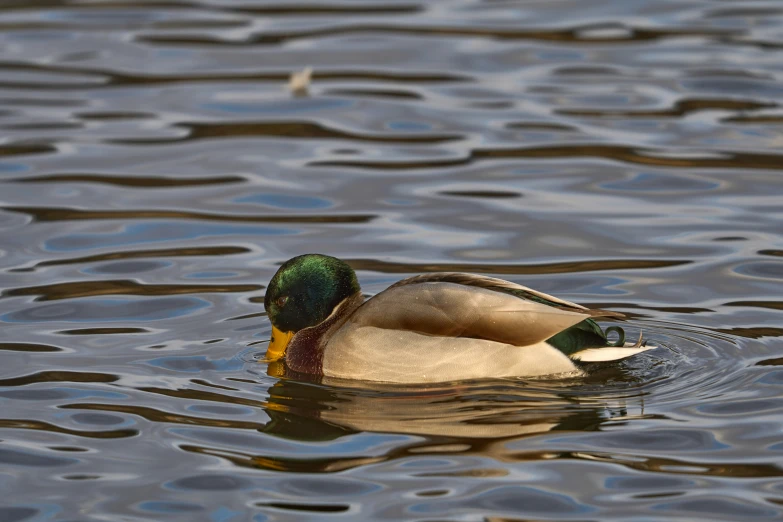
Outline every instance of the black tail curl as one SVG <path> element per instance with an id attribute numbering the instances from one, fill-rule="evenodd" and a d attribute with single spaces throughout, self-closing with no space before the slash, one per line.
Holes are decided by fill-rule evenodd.
<path id="1" fill-rule="evenodd" d="M 623 328 L 618 326 L 610 326 L 606 328 L 605 333 L 608 337 L 609 332 L 616 332 L 618 335 L 618 339 L 613 342 L 608 342 L 608 346 L 615 347 L 620 347 L 624 346 L 625 342 L 625 333 Z"/>

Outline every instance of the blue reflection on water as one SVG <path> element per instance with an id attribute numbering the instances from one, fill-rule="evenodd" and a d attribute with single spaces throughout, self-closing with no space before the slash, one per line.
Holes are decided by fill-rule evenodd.
<path id="1" fill-rule="evenodd" d="M 26 164 L 20 163 L 0 162 L 0 173 L 7 172 L 15 172 L 13 173 L 29 170 L 30 167 Z"/>
<path id="2" fill-rule="evenodd" d="M 387 123 L 387 127 L 392 130 L 411 131 L 423 131 L 432 130 L 433 126 L 424 122 L 406 121 L 391 121 Z"/>
<path id="3" fill-rule="evenodd" d="M 37 323 L 54 322 L 95 323 L 163 320 L 188 315 L 213 305 L 208 301 L 200 297 L 173 297 L 141 298 L 86 298 L 59 303 L 38 305 L 0 315 L 0 321 L 12 323 Z"/>
<path id="4" fill-rule="evenodd" d="M 679 176 L 674 176 L 657 172 L 639 172 L 634 174 L 631 178 L 617 181 L 612 181 L 599 184 L 599 187 L 612 190 L 653 192 L 658 191 L 668 192 L 675 191 L 679 193 L 690 191 L 696 191 L 700 192 L 714 190 L 720 188 L 721 184 L 715 181 L 702 179 L 690 178 Z"/>
<path id="5" fill-rule="evenodd" d="M 332 206 L 332 202 L 323 198 L 303 196 L 268 193 L 259 193 L 232 200 L 237 203 L 258 203 L 276 208 L 291 209 L 318 209 L 327 208 Z"/>
<path id="6" fill-rule="evenodd" d="M 120 400 L 129 398 L 128 394 L 111 391 L 105 391 L 93 389 L 84 389 L 69 387 L 57 387 L 52 389 L 57 390 L 61 390 L 67 393 L 70 397 L 82 399 L 89 398 L 93 398 L 116 399 Z"/>
<path id="7" fill-rule="evenodd" d="M 11 506 L 6 506 L 0 507 L 0 521 L 7 521 L 11 522 L 18 521 L 41 522 L 49 520 L 53 520 L 55 515 L 62 512 L 62 507 L 57 504 L 48 503 L 50 504 L 18 504 Z"/>
<path id="8" fill-rule="evenodd" d="M 179 513 L 200 511 L 204 509 L 202 505 L 181 502 L 163 501 L 146 501 L 139 504 L 138 507 L 140 510 L 158 513 L 174 514 Z"/>
<path id="9" fill-rule="evenodd" d="M 153 359 L 146 361 L 146 364 L 153 366 L 181 372 L 192 373 L 200 373 L 206 370 L 230 371 L 242 369 L 245 363 L 240 359 L 235 357 L 220 359 L 210 359 L 205 356 L 167 356 Z"/>
<path id="10" fill-rule="evenodd" d="M 158 260 L 154 261 L 144 260 L 130 260 L 128 261 L 116 261 L 100 264 L 96 266 L 90 266 L 80 269 L 80 273 L 95 275 L 105 275 L 138 274 L 143 272 L 147 272 L 163 268 L 167 268 L 173 266 L 174 262 Z"/>
<path id="11" fill-rule="evenodd" d="M 74 234 L 56 237 L 48 240 L 44 243 L 44 248 L 49 251 L 66 252 L 113 246 L 150 243 L 177 240 L 192 239 L 216 236 L 239 235 L 269 236 L 290 235 L 297 233 L 296 229 L 270 226 L 225 224 L 211 224 L 164 221 L 160 222 L 133 224 L 125 226 L 121 232 L 110 233 Z"/>
<path id="12" fill-rule="evenodd" d="M 265 102 L 244 103 L 228 102 L 213 102 L 202 105 L 203 108 L 210 110 L 217 110 L 223 112 L 246 114 L 251 113 L 267 113 L 284 114 L 288 115 L 301 112 L 311 114 L 315 111 L 327 109 L 345 108 L 351 106 L 354 102 L 349 100 L 337 98 L 295 98 L 293 99 L 276 99 Z"/>
<path id="13" fill-rule="evenodd" d="M 17 386 L 12 386 L 8 387 L 0 387 L 0 400 L 7 400 L 46 401 L 48 402 L 60 400 L 71 399 L 99 398 L 106 399 L 125 399 L 129 397 L 126 394 L 89 389 L 83 389 L 67 387 L 55 387 L 44 389 L 21 389 Z"/>
<path id="14" fill-rule="evenodd" d="M 184 275 L 183 278 L 188 279 L 208 279 L 227 278 L 234 277 L 238 276 L 238 272 L 220 271 L 206 271 L 202 272 L 197 272 L 189 274 Z"/>
<path id="15" fill-rule="evenodd" d="M 222 507 L 214 511 L 210 515 L 210 520 L 214 522 L 227 522 L 242 513 L 235 511 L 228 509 L 230 508 Z"/>

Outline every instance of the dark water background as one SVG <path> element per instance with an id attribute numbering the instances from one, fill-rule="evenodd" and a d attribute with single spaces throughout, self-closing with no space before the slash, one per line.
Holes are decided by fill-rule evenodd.
<path id="1" fill-rule="evenodd" d="M 771 520 L 781 516 L 783 496 L 783 1 L 648 0 L 299 2 L 235 0 L 3 0 L 0 8 L 0 521 L 313 520 L 521 521 L 526 520 Z M 271 377 L 257 360 L 271 331 L 262 306 L 264 286 L 282 260 L 311 250 L 341 256 L 355 267 L 367 293 L 375 293 L 405 275 L 437 270 L 460 270 L 496 275 L 578 302 L 625 312 L 630 336 L 642 331 L 661 348 L 577 381 L 500 381 L 406 389 L 305 383 Z M 310 97 L 292 97 L 284 88 L 290 72 L 314 67 Z"/>

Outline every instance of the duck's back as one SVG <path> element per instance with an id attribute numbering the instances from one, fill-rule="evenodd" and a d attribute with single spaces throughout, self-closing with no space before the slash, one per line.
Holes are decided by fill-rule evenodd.
<path id="1" fill-rule="evenodd" d="M 357 309 L 350 318 L 329 340 L 324 350 L 323 373 L 328 376 L 391 382 L 435 382 L 492 377 L 544 375 L 575 371 L 576 367 L 566 355 L 545 342 L 548 338 L 590 317 L 590 311 L 566 301 L 554 300 L 557 307 L 480 286 L 443 281 L 424 280 L 394 286 L 372 298 Z M 483 277 L 482 281 L 497 281 L 513 287 L 518 285 Z"/>

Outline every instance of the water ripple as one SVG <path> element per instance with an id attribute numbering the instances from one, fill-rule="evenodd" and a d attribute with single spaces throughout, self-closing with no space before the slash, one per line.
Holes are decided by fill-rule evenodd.
<path id="1" fill-rule="evenodd" d="M 405 0 L 391 2 L 145 1 L 7 0 L 0 9 L 0 307 L 2 374 L 0 378 L 0 483 L 5 493 L 0 520 L 318 520 L 335 516 L 350 520 L 772 520 L 783 512 L 781 452 L 783 363 L 781 193 L 782 7 L 774 0 L 747 3 L 572 0 L 552 2 Z M 593 307 L 623 311 L 623 328 L 658 348 L 618 363 L 591 366 L 585 376 L 568 380 L 506 379 L 407 387 L 295 376 L 262 359 L 272 329 L 262 305 L 265 286 L 283 260 L 312 250 L 339 256 L 356 269 L 365 294 L 375 294 L 406 275 L 436 271 L 465 271 L 499 276 Z M 292 72 L 313 69 L 307 95 L 293 96 L 286 87 Z"/>

